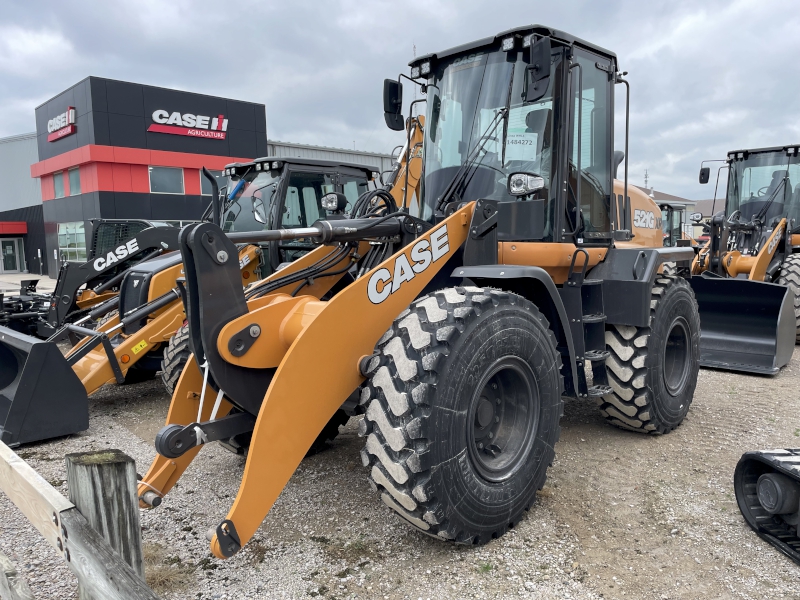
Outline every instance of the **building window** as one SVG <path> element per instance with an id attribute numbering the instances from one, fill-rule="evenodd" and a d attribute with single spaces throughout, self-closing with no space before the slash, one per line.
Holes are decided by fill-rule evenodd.
<path id="1" fill-rule="evenodd" d="M 157 167 L 149 167 L 150 189 L 151 193 L 174 194 L 184 194 L 183 168 Z"/>
<path id="2" fill-rule="evenodd" d="M 58 172 L 53 175 L 54 189 L 54 198 L 62 198 L 65 196 L 64 183 L 64 172 Z"/>
<path id="3" fill-rule="evenodd" d="M 81 193 L 80 173 L 79 168 L 73 168 L 68 171 L 70 196 L 80 195 Z"/>
<path id="4" fill-rule="evenodd" d="M 58 252 L 59 256 L 68 261 L 86 262 L 87 258 L 84 225 L 83 221 L 76 222 L 58 223 Z"/>
<path id="5" fill-rule="evenodd" d="M 200 173 L 201 187 L 201 195 L 211 195 L 212 193 L 211 184 L 207 178 L 203 174 L 201 169 Z M 209 170 L 211 174 L 216 178 L 218 187 L 221 188 L 227 183 L 223 176 L 222 171 Z"/>

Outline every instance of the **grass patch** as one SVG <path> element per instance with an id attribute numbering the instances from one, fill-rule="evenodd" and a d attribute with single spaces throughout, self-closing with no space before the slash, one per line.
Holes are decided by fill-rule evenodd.
<path id="1" fill-rule="evenodd" d="M 259 541 L 255 541 L 248 544 L 248 548 L 252 556 L 252 561 L 253 565 L 263 563 L 266 555 L 269 549 L 266 545 Z"/>
<path id="2" fill-rule="evenodd" d="M 493 565 L 492 564 L 487 562 L 482 564 L 478 566 L 478 571 L 481 573 L 488 573 L 493 569 Z"/>
<path id="3" fill-rule="evenodd" d="M 186 588 L 192 579 L 193 567 L 184 564 L 178 556 L 169 556 L 166 550 L 162 545 L 155 543 L 144 543 L 143 548 L 143 553 L 145 572 L 145 579 L 149 587 L 159 595 L 181 591 Z"/>
<path id="4" fill-rule="evenodd" d="M 800 437 L 800 428 L 796 428 L 794 432 L 794 434 L 796 437 Z"/>

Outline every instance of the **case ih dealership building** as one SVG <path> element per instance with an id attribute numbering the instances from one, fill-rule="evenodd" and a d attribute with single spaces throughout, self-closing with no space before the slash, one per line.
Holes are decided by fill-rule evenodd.
<path id="1" fill-rule="evenodd" d="M 202 166 L 218 175 L 225 164 L 271 155 L 351 161 L 387 170 L 391 164 L 389 156 L 267 141 L 265 105 L 94 77 L 89 77 L 35 109 L 37 133 L 0 139 L 0 167 L 14 184 L 0 194 L 0 273 L 28 271 L 56 276 L 61 259 L 84 261 L 91 219 L 144 219 L 180 223 L 198 219 L 210 201 L 210 185 L 201 175 Z"/>

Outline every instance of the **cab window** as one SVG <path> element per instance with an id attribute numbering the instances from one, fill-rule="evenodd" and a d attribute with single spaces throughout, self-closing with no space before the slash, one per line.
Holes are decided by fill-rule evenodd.
<path id="1" fill-rule="evenodd" d="M 334 191 L 333 175 L 329 173 L 319 173 L 295 172 L 290 175 L 287 188 L 282 223 L 282 228 L 292 228 L 307 227 L 317 220 L 326 218 L 326 214 L 320 203 L 321 198 L 326 194 Z"/>
<path id="2" fill-rule="evenodd" d="M 366 177 L 360 177 L 349 175 L 339 175 L 339 182 L 342 186 L 342 192 L 347 198 L 347 203 L 346 213 L 354 206 L 357 199 L 368 190 L 368 183 Z"/>

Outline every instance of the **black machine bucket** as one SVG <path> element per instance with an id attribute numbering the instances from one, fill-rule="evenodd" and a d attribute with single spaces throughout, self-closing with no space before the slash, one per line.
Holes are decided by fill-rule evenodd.
<path id="1" fill-rule="evenodd" d="M 706 276 L 695 276 L 690 279 L 698 304 L 701 323 L 701 347 L 700 366 L 761 374 L 776 374 L 791 358 L 795 343 L 796 325 L 793 305 L 794 301 L 792 289 L 781 285 L 736 278 L 725 278 Z"/>
<path id="2" fill-rule="evenodd" d="M 88 398 L 83 385 L 55 343 L 37 339 L 0 326 L 0 441 L 11 447 L 75 433 L 89 429 Z"/>

